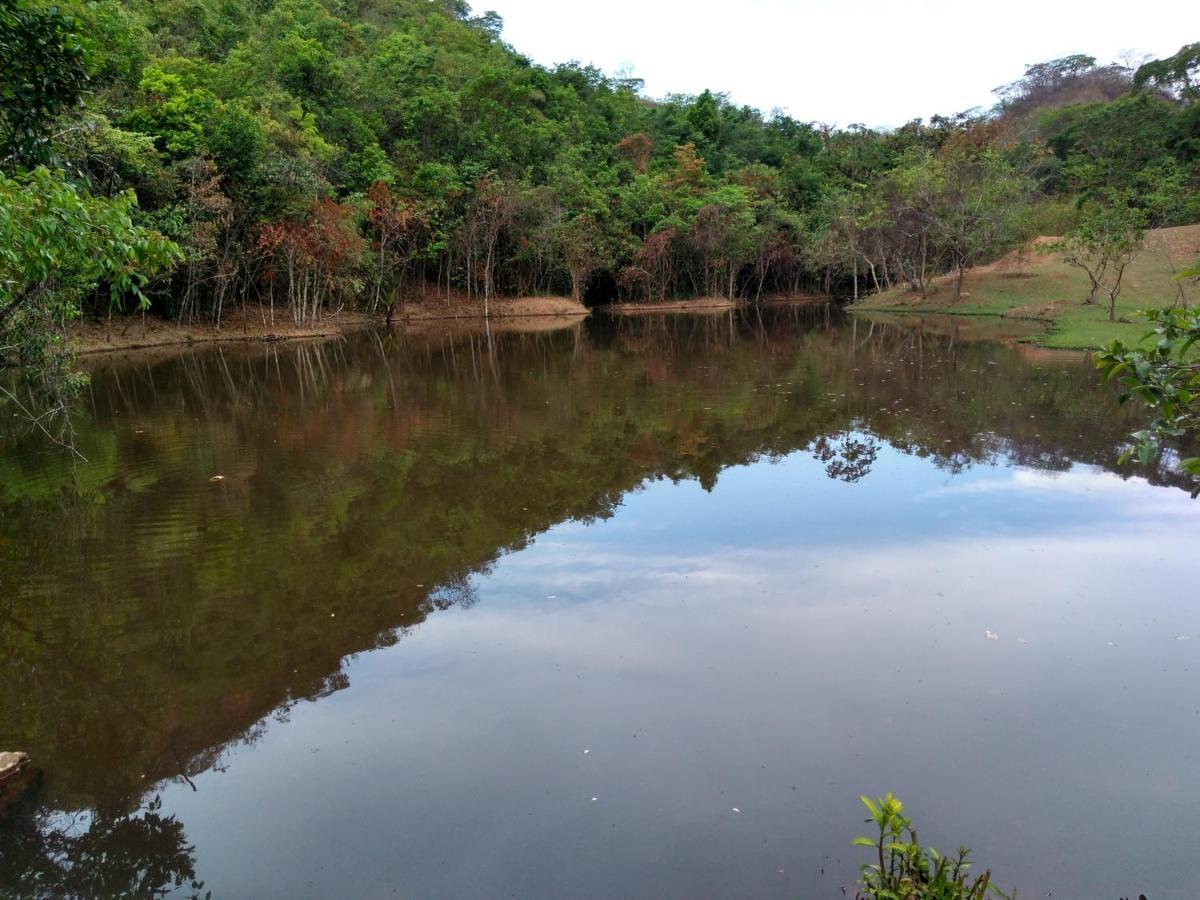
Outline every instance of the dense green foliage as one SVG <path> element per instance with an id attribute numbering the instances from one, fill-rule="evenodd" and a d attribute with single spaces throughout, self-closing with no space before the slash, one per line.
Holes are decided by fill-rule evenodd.
<path id="1" fill-rule="evenodd" d="M 6 162 L 39 161 L 49 153 L 48 128 L 57 116 L 80 99 L 87 77 L 83 44 L 72 23 L 52 9 L 41 9 L 31 5 L 12 3 L 0 8 L 0 59 L 4 60 L 3 73 L 0 77 L 0 159 Z"/>
<path id="2" fill-rule="evenodd" d="M 142 290 L 150 274 L 168 267 L 177 257 L 177 247 L 157 233 L 133 222 L 136 199 L 131 190 L 110 198 L 87 195 L 60 175 L 41 167 L 9 179 L 0 172 L 0 364 L 13 363 L 51 399 L 51 410 L 82 383 L 70 364 L 71 357 L 58 325 L 78 314 L 82 301 L 103 284 L 107 286 L 110 307 L 118 307 L 125 296 L 134 295 L 144 304 L 148 302 Z M 13 402 L 21 402 L 7 387 L 0 387 Z"/>
<path id="3" fill-rule="evenodd" d="M 23 5 L 3 19 L 3 46 L 21 48 L 43 32 L 51 38 L 21 68 L 54 74 L 36 93 L 23 92 L 21 74 L 4 86 L 6 168 L 51 159 L 94 195 L 136 192 L 138 224 L 158 229 L 183 247 L 184 261 L 148 295 L 163 314 L 219 318 L 231 297 L 285 304 L 299 322 L 341 303 L 387 308 L 407 295 L 435 293 L 488 299 L 497 294 L 567 293 L 592 301 L 708 295 L 753 297 L 815 289 L 851 292 L 908 283 L 925 292 L 931 273 L 962 270 L 1047 224 L 1071 224 L 1073 201 L 1122 190 L 1136 197 L 1151 225 L 1191 221 L 1200 213 L 1195 196 L 1200 145 L 1200 107 L 1193 102 L 1195 54 L 1182 53 L 1134 72 L 1081 56 L 1030 67 L 990 113 L 917 121 L 886 134 L 859 127 L 838 131 L 734 105 L 719 93 L 648 101 L 637 84 L 578 64 L 541 68 L 503 43 L 500 17 L 446 0 L 70 0 L 63 15 Z"/>
<path id="4" fill-rule="evenodd" d="M 13 364 L 50 396 L 52 412 L 80 385 L 80 379 L 71 371 L 70 356 L 58 326 L 78 313 L 83 303 L 104 286 L 114 307 L 129 293 L 148 305 L 143 289 L 148 277 L 173 263 L 178 249 L 160 234 L 132 220 L 137 199 L 132 189 L 114 190 L 111 196 L 94 196 L 75 179 L 39 164 L 53 157 L 55 145 L 50 132 L 66 111 L 79 102 L 88 80 L 87 57 L 77 21 L 55 9 L 13 2 L 0 9 L 0 156 L 0 319 L 0 369 Z M 25 405 L 5 386 L 2 392 L 20 407 Z M 33 419 L 46 431 L 43 410 Z"/>

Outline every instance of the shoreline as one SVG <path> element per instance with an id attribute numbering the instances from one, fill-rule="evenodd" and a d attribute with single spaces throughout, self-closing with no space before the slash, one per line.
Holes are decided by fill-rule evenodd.
<path id="1" fill-rule="evenodd" d="M 356 312 L 328 316 L 319 322 L 298 326 L 290 320 L 265 323 L 257 319 L 244 323 L 236 317 L 228 317 L 220 330 L 209 324 L 186 324 L 147 317 L 144 323 L 132 315 L 111 321 L 77 320 L 67 325 L 67 335 L 78 358 L 97 357 L 115 353 L 163 348 L 236 343 L 279 343 L 332 338 L 379 326 L 429 326 L 424 330 L 459 326 L 477 326 L 487 321 L 480 310 L 460 310 L 449 312 L 413 306 L 388 321 L 386 316 Z M 936 318 L 1035 324 L 1046 329 L 1017 339 L 1027 346 L 1046 347 L 1042 340 L 1053 327 L 1055 321 L 1050 317 L 1020 316 L 973 310 L 950 311 L 944 308 L 914 307 L 862 307 L 848 304 L 847 312 L 866 317 L 873 315 L 896 316 L 909 319 Z M 498 308 L 491 309 L 489 317 L 505 330 L 552 330 L 552 320 L 580 321 L 593 313 L 589 309 L 542 311 L 508 307 L 501 300 Z M 596 308 L 599 313 L 624 317 L 660 313 L 716 313 L 755 305 L 745 301 L 698 303 L 688 300 L 651 305 L 617 304 Z M 765 299 L 759 305 L 815 305 L 830 302 L 827 298 Z M 1058 347 L 1076 352 L 1095 349 L 1088 347 Z"/>
<path id="2" fill-rule="evenodd" d="M 296 325 L 285 311 L 270 322 L 265 308 L 252 306 L 231 310 L 219 329 L 207 322 L 182 323 L 153 316 L 125 315 L 108 320 L 80 319 L 67 324 L 66 333 L 77 357 L 95 356 L 124 351 L 241 342 L 275 343 L 288 341 L 330 338 L 371 327 L 389 325 L 387 314 L 346 311 L 330 314 L 317 321 Z M 580 319 L 590 314 L 590 310 L 566 298 L 538 297 L 500 299 L 491 304 L 488 319 Z M 485 322 L 482 304 L 456 302 L 449 307 L 419 302 L 410 302 L 395 311 L 389 322 L 394 325 L 417 325 L 425 323 Z"/>
<path id="3" fill-rule="evenodd" d="M 655 312 L 724 311 L 748 305 L 748 301 L 740 299 L 731 300 L 717 297 L 679 300 L 670 300 L 647 302 L 626 301 L 608 304 L 598 307 L 603 312 L 615 315 L 626 315 Z"/>
<path id="4" fill-rule="evenodd" d="M 67 327 L 67 335 L 77 357 L 97 356 L 124 351 L 224 343 L 253 342 L 271 343 L 332 337 L 374 325 L 379 317 L 356 313 L 329 317 L 318 322 L 298 326 L 289 320 L 264 324 L 260 322 L 225 322 L 220 329 L 210 324 L 185 324 L 148 317 L 144 322 L 133 317 L 127 323 L 123 317 L 112 322 L 88 320 L 71 322 Z"/>
<path id="5" fill-rule="evenodd" d="M 77 357 L 92 357 L 119 352 L 228 343 L 270 343 L 331 338 L 368 328 L 388 325 L 446 327 L 528 320 L 531 329 L 550 328 L 552 320 L 579 321 L 594 313 L 619 316 L 662 313 L 712 314 L 756 305 L 746 299 L 704 298 L 651 303 L 621 303 L 589 308 L 566 297 L 500 298 L 490 303 L 486 318 L 481 301 L 456 298 L 448 304 L 442 299 L 410 300 L 395 308 L 390 318 L 383 312 L 344 311 L 328 314 L 318 321 L 296 325 L 285 310 L 277 310 L 272 324 L 268 309 L 256 305 L 231 309 L 219 329 L 209 322 L 184 323 L 151 315 L 125 314 L 110 319 L 76 319 L 66 325 L 66 335 Z M 816 305 L 831 302 L 831 297 L 809 296 L 763 298 L 758 305 Z"/>
<path id="6" fill-rule="evenodd" d="M 731 299 L 720 297 L 712 297 L 646 302 L 627 301 L 599 306 L 597 310 L 614 315 L 635 315 L 641 313 L 668 312 L 713 312 L 752 307 L 758 305 L 818 305 L 834 302 L 832 297 L 820 295 L 764 296 L 758 302 L 742 298 Z"/>
<path id="7" fill-rule="evenodd" d="M 1090 304 L 1082 301 L 1090 295 L 1087 277 L 1080 269 L 1065 262 L 1058 253 L 1037 253 L 1056 239 L 1040 235 L 994 261 L 967 269 L 961 297 L 953 299 L 953 275 L 943 274 L 930 278 L 928 296 L 922 296 L 903 284 L 866 296 L 848 306 L 850 313 L 879 312 L 898 315 L 931 314 L 1009 322 L 1033 322 L 1041 327 L 1023 342 L 1048 349 L 1095 350 L 1119 339 L 1133 345 L 1141 345 L 1149 328 L 1137 317 L 1142 310 L 1170 306 L 1185 300 L 1190 306 L 1197 301 L 1195 284 L 1176 279 L 1180 261 L 1193 259 L 1200 250 L 1200 225 L 1184 225 L 1151 230 L 1146 234 L 1144 248 L 1125 273 L 1124 288 L 1115 305 L 1115 314 L 1110 321 L 1107 298 L 1096 296 Z"/>

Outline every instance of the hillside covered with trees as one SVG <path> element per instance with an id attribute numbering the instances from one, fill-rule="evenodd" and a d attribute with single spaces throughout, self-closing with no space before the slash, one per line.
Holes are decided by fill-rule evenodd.
<path id="1" fill-rule="evenodd" d="M 963 270 L 1031 234 L 1062 234 L 1090 208 L 1123 210 L 1156 227 L 1200 220 L 1200 104 L 1196 104 L 1200 43 L 1135 69 L 1077 56 L 1027 67 L 1024 77 L 999 90 L 996 108 L 917 121 L 887 132 L 856 126 L 840 130 L 735 105 L 718 92 L 650 100 L 636 80 L 615 78 L 585 65 L 538 66 L 503 41 L 503 21 L 457 0 L 73 0 L 56 7 L 19 0 L 0 11 L 0 52 L 17 63 L 0 75 L 0 321 L 7 359 L 45 368 L 60 347 L 52 326 L 77 312 L 101 314 L 136 303 L 165 316 L 219 320 L 232 302 L 260 302 L 303 323 L 342 305 L 382 311 L 413 295 L 488 301 L 499 295 L 568 294 L 589 303 L 712 295 L 751 298 L 816 290 L 850 295 L 906 283 L 921 291 L 933 274 Z"/>

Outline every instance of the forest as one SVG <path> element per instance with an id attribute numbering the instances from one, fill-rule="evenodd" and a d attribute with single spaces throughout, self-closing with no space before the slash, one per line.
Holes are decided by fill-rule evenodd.
<path id="1" fill-rule="evenodd" d="M 302 323 L 341 307 L 383 312 L 414 296 L 487 303 L 498 296 L 567 295 L 587 303 L 712 296 L 749 299 L 817 292 L 849 297 L 902 284 L 923 292 L 934 274 L 958 273 L 1033 234 L 1064 234 L 1089 218 L 1151 227 L 1200 221 L 1200 43 L 1140 65 L 1105 64 L 1083 54 L 1033 65 L 997 92 L 995 108 L 935 116 L 886 131 L 858 125 L 839 129 L 736 105 L 721 93 L 649 99 L 636 79 L 613 77 L 584 64 L 541 67 L 504 42 L 502 19 L 454 0 L 74 0 L 56 6 L 17 0 L 0 11 L 0 105 L 0 315 L 5 361 L 68 380 L 58 326 L 67 318 L 139 308 L 163 316 L 219 322 L 232 303 L 256 302 Z"/>

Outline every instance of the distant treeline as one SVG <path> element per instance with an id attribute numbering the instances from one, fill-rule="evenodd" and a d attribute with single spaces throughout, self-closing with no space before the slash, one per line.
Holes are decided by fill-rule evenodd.
<path id="1" fill-rule="evenodd" d="M 125 210 L 140 236 L 162 234 L 179 247 L 154 280 L 112 284 L 119 263 L 79 279 L 71 304 L 102 313 L 131 290 L 162 315 L 217 318 L 236 297 L 274 303 L 302 321 L 342 304 L 381 310 L 415 294 L 460 299 L 561 292 L 589 302 L 711 295 L 752 298 L 817 290 L 848 294 L 906 283 L 923 291 L 931 275 L 961 270 L 1035 233 L 1062 233 L 1086 203 L 1134 202 L 1154 225 L 1200 219 L 1199 43 L 1138 68 L 1077 56 L 1036 65 L 1001 90 L 994 109 L 912 122 L 895 130 L 835 129 L 734 105 L 721 93 L 647 99 L 638 83 L 577 64 L 543 68 L 504 43 L 500 17 L 451 0 L 68 0 L 56 7 L 18 0 L 1 13 L 0 157 L 7 196 L 63 188 L 97 200 L 133 190 L 137 203 Z M 31 279 L 15 254 L 0 264 L 10 285 Z M 38 269 L 38 289 L 52 291 L 72 278 Z M 796 85 L 794 106 L 802 110 L 805 86 Z M 24 296 L 11 286 L 0 307 Z"/>

